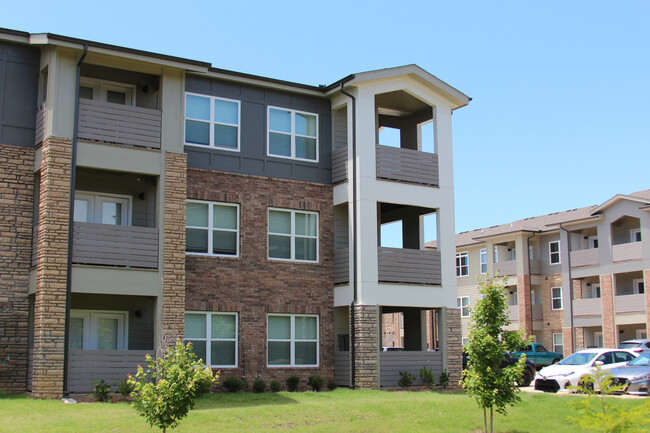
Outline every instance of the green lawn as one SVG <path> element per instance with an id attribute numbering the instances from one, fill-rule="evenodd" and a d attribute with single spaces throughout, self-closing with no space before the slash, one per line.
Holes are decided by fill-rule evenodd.
<path id="1" fill-rule="evenodd" d="M 473 400 L 463 393 L 389 392 L 339 389 L 331 392 L 278 393 L 274 394 L 215 394 L 200 399 L 195 408 L 174 432 L 237 432 L 282 431 L 337 432 L 474 432 L 482 429 L 482 413 Z M 66 405 L 59 401 L 33 400 L 23 396 L 0 395 L 0 429 L 3 433 L 52 432 L 155 432 L 160 430 L 150 428 L 128 403 L 99 403 Z M 566 420 L 575 411 L 567 403 L 583 397 L 570 395 L 566 396 L 521 393 L 522 402 L 510 410 L 508 416 L 495 417 L 495 431 L 516 433 L 531 432 L 558 433 L 579 431 Z M 632 405 L 645 404 L 645 400 L 617 400 L 617 404 Z"/>

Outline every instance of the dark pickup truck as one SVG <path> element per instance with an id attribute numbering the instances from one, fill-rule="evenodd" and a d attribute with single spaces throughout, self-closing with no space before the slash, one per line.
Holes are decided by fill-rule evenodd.
<path id="1" fill-rule="evenodd" d="M 525 387 L 529 386 L 534 379 L 536 372 L 536 366 L 534 362 L 526 358 L 526 361 L 523 373 L 522 380 L 516 384 L 520 387 Z M 501 368 L 515 364 L 519 359 L 504 353 L 504 360 L 501 366 Z M 468 359 L 468 355 L 463 351 L 463 369 L 467 369 Z"/>
<path id="2" fill-rule="evenodd" d="M 542 344 L 537 343 L 529 344 L 524 351 L 514 352 L 510 355 L 518 360 L 522 353 L 526 355 L 527 360 L 533 361 L 538 369 L 559 362 L 563 357 L 562 353 L 548 351 Z"/>

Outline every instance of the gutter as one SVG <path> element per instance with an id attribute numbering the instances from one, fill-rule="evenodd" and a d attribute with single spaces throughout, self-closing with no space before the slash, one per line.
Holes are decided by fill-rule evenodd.
<path id="1" fill-rule="evenodd" d="M 575 341 L 574 328 L 573 315 L 573 311 L 572 307 L 574 294 L 573 293 L 573 286 L 571 272 L 571 264 L 570 257 L 571 247 L 570 243 L 571 241 L 570 234 L 566 228 L 562 227 L 562 223 L 560 223 L 558 228 L 562 231 L 566 232 L 567 236 L 567 257 L 566 261 L 568 269 L 568 273 L 569 295 L 568 299 L 569 301 L 569 326 L 571 330 L 572 336 L 572 352 L 575 353 L 576 344 Z"/>
<path id="2" fill-rule="evenodd" d="M 77 134 L 79 115 L 80 72 L 82 64 L 88 52 L 88 46 L 87 42 L 84 46 L 82 55 L 77 63 L 76 76 L 75 101 L 75 112 L 71 156 L 71 168 L 69 209 L 68 230 L 67 272 L 66 291 L 65 323 L 64 328 L 63 393 L 65 396 L 69 395 L 68 387 L 69 347 L 69 343 L 71 299 L 71 284 L 72 264 L 73 242 L 74 216 L 74 211 L 76 180 L 77 143 L 78 139 Z"/>
<path id="3" fill-rule="evenodd" d="M 526 240 L 527 251 L 525 251 L 525 254 L 527 254 L 528 260 L 528 266 L 529 278 L 531 278 L 531 273 L 530 269 L 531 265 L 531 261 L 529 249 L 530 249 L 530 239 L 531 239 L 536 236 L 537 233 L 541 233 L 542 231 L 541 230 L 537 232 L 533 232 L 531 236 L 529 236 Z M 533 320 L 532 315 L 532 298 L 531 301 L 529 305 L 531 312 L 530 310 L 531 318 L 531 325 L 530 334 L 532 335 L 533 330 L 532 327 Z M 530 286 L 532 286 L 532 281 L 530 281 Z M 530 291 L 531 287 L 529 287 Z"/>

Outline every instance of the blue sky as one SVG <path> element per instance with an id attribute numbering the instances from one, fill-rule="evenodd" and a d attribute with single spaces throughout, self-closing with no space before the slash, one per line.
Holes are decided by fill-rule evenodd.
<path id="1" fill-rule="evenodd" d="M 472 104 L 453 113 L 456 232 L 603 202 L 613 195 L 650 188 L 650 176 L 644 174 L 650 158 L 650 2 L 641 0 L 609 1 L 586 0 L 562 1 L 326 1 L 215 1 L 206 2 L 123 2 L 13 2 L 4 5 L 0 20 L 1 27 L 34 32 L 48 32 L 210 62 L 216 67 L 314 85 L 331 83 L 351 73 L 415 63 L 473 98 Z"/>

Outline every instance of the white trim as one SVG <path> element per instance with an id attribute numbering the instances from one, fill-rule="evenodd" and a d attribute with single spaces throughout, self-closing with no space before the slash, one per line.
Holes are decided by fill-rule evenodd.
<path id="1" fill-rule="evenodd" d="M 239 317 L 237 312 L 226 312 L 204 311 L 196 311 L 186 310 L 185 315 L 189 314 L 202 315 L 206 316 L 205 324 L 206 322 L 205 338 L 193 338 L 185 336 L 183 338 L 185 342 L 190 341 L 206 341 L 206 354 L 205 365 L 218 368 L 238 368 L 238 356 L 239 334 Z M 233 365 L 223 364 L 211 364 L 211 347 L 208 346 L 208 342 L 212 343 L 213 342 L 223 341 L 234 342 L 235 352 L 235 361 Z M 211 323 L 213 315 L 231 316 L 235 316 L 235 338 L 212 338 L 211 333 L 212 328 Z"/>
<path id="2" fill-rule="evenodd" d="M 207 253 L 195 252 L 191 252 L 187 251 L 187 241 L 186 244 L 186 254 L 191 255 L 196 255 L 218 257 L 240 258 L 240 205 L 237 203 L 215 202 L 189 199 L 185 203 L 193 203 L 204 204 L 208 206 L 208 227 L 186 225 L 186 229 L 207 230 L 208 234 Z M 218 254 L 212 253 L 213 249 L 213 234 L 215 231 L 236 233 L 236 254 Z M 236 229 L 217 228 L 213 227 L 213 211 L 215 205 L 227 207 L 236 207 Z"/>
<path id="3" fill-rule="evenodd" d="M 83 320 L 83 331 L 82 350 L 98 350 L 98 320 L 102 318 L 110 318 L 118 320 L 117 340 L 117 346 L 115 350 L 128 350 L 128 333 L 129 325 L 128 321 L 129 315 L 129 311 L 101 310 L 70 309 L 70 318 L 79 318 Z"/>
<path id="4" fill-rule="evenodd" d="M 559 352 L 563 353 L 563 333 L 553 333 L 552 336 L 552 342 L 553 352 Z M 559 350 L 557 350 L 556 346 L 558 346 L 558 344 L 556 344 L 555 339 L 556 336 L 560 336 L 561 344 L 560 343 L 561 349 Z"/>
<path id="5" fill-rule="evenodd" d="M 288 108 L 267 105 L 266 153 L 268 157 L 289 159 L 314 163 L 319 163 L 319 115 L 316 113 L 301 111 Z M 270 136 L 271 132 L 279 134 L 290 135 L 291 139 L 291 156 L 278 155 L 270 153 Z M 270 124 L 270 115 L 271 109 L 290 112 L 291 118 L 291 132 L 289 133 L 278 131 L 271 131 Z M 295 114 L 302 114 L 316 117 L 316 135 L 312 136 L 297 134 L 295 131 Z M 297 136 L 316 140 L 315 159 L 309 159 L 296 157 L 296 148 L 295 139 Z"/>
<path id="6" fill-rule="evenodd" d="M 640 294 L 645 293 L 644 281 L 643 277 L 639 279 L 633 279 L 633 286 L 634 294 Z M 643 291 L 641 291 L 641 286 L 643 286 Z"/>
<path id="7" fill-rule="evenodd" d="M 313 263 L 319 263 L 319 251 L 320 243 L 319 239 L 320 235 L 319 228 L 319 212 L 298 210 L 281 208 L 269 207 L 267 211 L 267 259 L 275 261 Z M 291 234 L 270 232 L 270 211 L 291 213 Z M 295 256 L 295 238 L 299 238 L 316 239 L 316 259 L 312 260 L 296 259 Z M 296 214 L 310 214 L 316 216 L 316 236 L 296 235 L 295 224 L 295 218 Z M 290 258 L 278 258 L 270 256 L 270 235 L 290 237 Z"/>
<path id="8" fill-rule="evenodd" d="M 463 251 L 463 252 L 456 253 L 456 276 L 457 278 L 462 277 L 469 276 L 469 256 L 467 251 Z M 465 259 L 466 263 L 464 266 L 462 263 L 463 256 Z M 466 273 L 463 274 L 463 268 L 466 268 Z M 460 265 L 459 262 L 459 258 L 460 260 Z"/>
<path id="9" fill-rule="evenodd" d="M 641 230 L 640 228 L 638 229 L 631 229 L 630 232 L 630 242 L 634 243 L 635 242 L 641 242 Z M 637 235 L 639 236 L 639 240 L 636 240 Z"/>
<path id="10" fill-rule="evenodd" d="M 563 293 L 562 287 L 551 287 L 551 304 L 552 310 L 563 310 Z M 559 299 L 560 303 L 560 307 L 559 308 L 555 308 L 553 301 Z M 553 291 L 554 293 L 554 289 L 559 289 L 559 297 L 555 297 Z"/>
<path id="11" fill-rule="evenodd" d="M 288 367 L 295 368 L 312 368 L 320 366 L 320 320 L 319 315 L 307 314 L 295 314 L 273 313 L 267 313 L 267 324 L 266 328 L 267 332 L 266 345 L 266 364 L 267 368 L 284 368 Z M 268 343 L 271 341 L 282 341 L 290 343 L 290 364 L 269 364 L 268 355 L 269 357 Z M 290 317 L 290 339 L 269 339 L 269 316 L 284 317 Z M 295 317 L 311 317 L 316 319 L 316 339 L 302 340 L 296 340 L 295 335 Z M 295 364 L 295 342 L 316 342 L 316 364 Z"/>
<path id="12" fill-rule="evenodd" d="M 460 296 L 458 297 L 457 298 L 457 306 L 460 310 L 461 316 L 461 318 L 466 318 L 470 317 L 471 313 L 470 308 L 470 296 Z M 466 304 L 464 304 L 464 300 L 467 300 Z M 464 314 L 464 310 L 466 310 L 467 314 Z"/>
<path id="13" fill-rule="evenodd" d="M 487 252 L 487 248 L 482 248 L 484 249 L 480 249 L 479 254 L 480 269 L 480 273 L 483 274 L 487 273 L 488 267 Z M 483 265 L 485 265 L 485 270 L 483 270 Z M 483 262 L 483 258 L 485 258 L 485 262 Z"/>
<path id="14" fill-rule="evenodd" d="M 205 149 L 212 149 L 229 151 L 234 152 L 240 152 L 241 148 L 241 101 L 233 99 L 226 98 L 190 92 L 185 92 L 183 99 L 183 141 L 184 145 Z M 221 100 L 229 102 L 233 102 L 237 104 L 237 108 L 238 124 L 232 124 L 214 121 L 214 100 Z M 190 143 L 186 141 L 186 130 L 187 120 L 198 122 L 209 123 L 209 143 L 206 145 L 195 143 Z M 196 96 L 209 99 L 209 120 L 192 118 L 188 117 L 186 112 L 187 106 L 186 101 L 188 95 Z M 237 148 L 215 145 L 214 140 L 214 124 L 233 127 L 237 127 Z"/>
<path id="15" fill-rule="evenodd" d="M 561 248 L 559 239 L 558 241 L 553 241 L 549 242 L 549 264 L 552 265 L 561 264 Z M 551 246 L 553 244 L 557 244 L 557 251 L 553 253 Z M 553 262 L 553 255 L 557 253 L 557 262 Z"/>
<path id="16" fill-rule="evenodd" d="M 462 343 L 461 343 L 463 347 L 469 344 L 469 340 L 470 341 L 468 337 L 462 337 Z"/>

